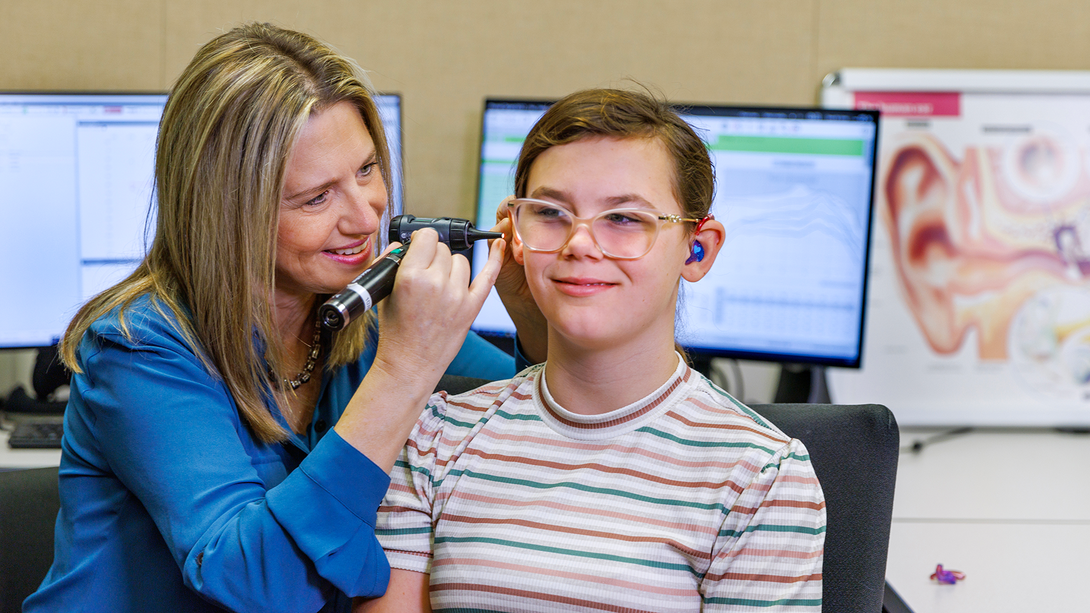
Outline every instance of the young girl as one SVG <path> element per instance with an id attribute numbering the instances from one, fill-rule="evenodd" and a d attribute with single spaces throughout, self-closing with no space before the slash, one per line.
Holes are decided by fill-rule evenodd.
<path id="1" fill-rule="evenodd" d="M 512 253 L 549 325 L 547 362 L 461 396 L 434 395 L 394 469 L 376 530 L 394 570 L 385 599 L 358 602 L 358 610 L 539 611 L 651 611 L 820 610 L 825 511 L 823 496 L 805 448 L 691 369 L 675 348 L 674 332 L 679 280 L 698 281 L 710 270 L 724 238 L 723 226 L 709 216 L 715 177 L 705 144 L 666 104 L 641 93 L 594 89 L 569 96 L 552 106 L 528 135 L 516 169 L 516 198 L 508 204 L 513 230 Z"/>

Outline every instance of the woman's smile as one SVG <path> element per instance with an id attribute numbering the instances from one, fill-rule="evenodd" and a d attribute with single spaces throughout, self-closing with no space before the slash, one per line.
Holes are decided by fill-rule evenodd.
<path id="1" fill-rule="evenodd" d="M 369 260 L 372 254 L 372 242 L 369 236 L 367 239 L 357 241 L 351 245 L 341 248 L 331 249 L 323 251 L 323 255 L 339 263 L 355 267 L 365 263 Z"/>

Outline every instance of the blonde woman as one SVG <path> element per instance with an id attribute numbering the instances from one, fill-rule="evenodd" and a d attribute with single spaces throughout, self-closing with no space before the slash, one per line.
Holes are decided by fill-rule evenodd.
<path id="1" fill-rule="evenodd" d="M 374 315 L 332 337 L 317 326 L 316 309 L 327 296 L 344 288 L 380 253 L 391 165 L 369 85 L 356 65 L 312 37 L 264 24 L 250 24 L 218 36 L 199 51 L 171 91 L 160 127 L 156 153 L 157 228 L 148 256 L 131 276 L 86 304 L 75 317 L 61 345 L 64 362 L 74 375 L 65 420 L 54 565 L 38 591 L 26 600 L 25 611 L 346 611 L 351 597 L 382 594 L 390 571 L 373 531 L 376 509 L 388 485 L 388 471 L 443 371 L 489 378 L 513 375 L 514 361 L 467 331 L 500 269 L 503 241 L 495 241 L 487 267 L 471 284 L 467 260 L 451 254 L 431 230 L 418 233 L 405 256 L 392 295 Z"/>

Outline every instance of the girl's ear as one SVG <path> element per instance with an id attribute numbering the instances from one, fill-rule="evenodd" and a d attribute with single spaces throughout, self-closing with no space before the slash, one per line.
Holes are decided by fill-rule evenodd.
<path id="1" fill-rule="evenodd" d="M 524 266 L 524 256 L 522 243 L 517 238 L 513 237 L 511 246 L 513 258 L 520 266 Z"/>
<path id="2" fill-rule="evenodd" d="M 513 226 L 514 221 L 510 213 L 507 219 L 501 225 L 506 238 L 508 238 L 513 258 L 520 266 L 524 265 L 524 257 L 523 244 L 514 231 Z"/>
<path id="3" fill-rule="evenodd" d="M 710 218 L 702 226 L 699 232 L 695 233 L 690 240 L 691 249 L 689 258 L 686 262 L 682 271 L 682 277 L 686 280 L 692 282 L 699 281 L 709 272 L 722 246 L 725 236 L 725 229 L 721 222 Z"/>

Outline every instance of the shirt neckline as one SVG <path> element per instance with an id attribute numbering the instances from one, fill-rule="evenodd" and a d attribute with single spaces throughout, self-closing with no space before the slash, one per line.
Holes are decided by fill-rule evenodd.
<path id="1" fill-rule="evenodd" d="M 603 414 L 587 415 L 573 413 L 557 403 L 549 391 L 544 374 L 548 363 L 538 370 L 533 393 L 534 404 L 547 425 L 565 437 L 586 440 L 601 440 L 627 433 L 642 427 L 687 395 L 688 384 L 692 377 L 692 371 L 678 353 L 678 365 L 673 374 L 658 388 L 646 396 L 626 406 Z"/>

